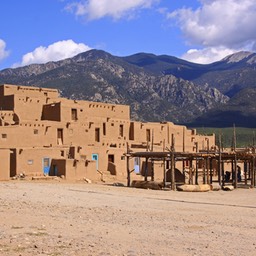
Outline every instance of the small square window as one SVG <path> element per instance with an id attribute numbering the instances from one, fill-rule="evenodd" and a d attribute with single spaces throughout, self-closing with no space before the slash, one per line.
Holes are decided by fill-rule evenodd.
<path id="1" fill-rule="evenodd" d="M 2 134 L 2 139 L 7 139 L 7 134 Z"/>
<path id="2" fill-rule="evenodd" d="M 34 129 L 34 133 L 36 136 L 39 132 L 38 129 Z"/>

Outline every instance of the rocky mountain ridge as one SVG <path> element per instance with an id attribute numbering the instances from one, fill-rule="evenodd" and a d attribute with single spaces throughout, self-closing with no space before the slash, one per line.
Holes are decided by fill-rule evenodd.
<path id="1" fill-rule="evenodd" d="M 62 96 L 74 99 L 109 102 L 119 104 L 127 104 L 131 106 L 132 119 L 146 121 L 172 121 L 176 123 L 182 123 L 191 121 L 203 113 L 219 104 L 225 103 L 229 100 L 217 90 L 206 85 L 198 87 L 193 83 L 171 75 L 156 75 L 155 73 L 127 62 L 122 58 L 113 56 L 103 51 L 92 50 L 87 52 L 80 54 L 72 58 L 56 62 L 51 62 L 44 64 L 35 64 L 14 69 L 5 69 L 0 72 L 0 82 L 28 85 L 36 85 L 42 87 L 50 87 L 59 89 Z"/>
<path id="2" fill-rule="evenodd" d="M 117 57 L 101 50 L 92 50 L 64 60 L 42 64 L 33 64 L 28 66 L 12 69 L 7 69 L 0 71 L 0 83 L 7 83 L 56 88 L 60 90 L 62 97 L 84 100 L 99 101 L 120 104 L 127 104 L 131 106 L 131 115 L 134 120 L 149 121 L 169 121 L 196 126 L 231 126 L 235 123 L 248 126 L 256 124 L 254 111 L 247 111 L 253 109 L 254 100 L 249 95 L 254 95 L 255 90 L 256 66 L 256 53 L 242 52 L 228 56 L 221 61 L 206 65 L 196 64 L 171 56 L 140 53 L 125 57 Z M 247 121 L 243 121 L 245 116 Z"/>

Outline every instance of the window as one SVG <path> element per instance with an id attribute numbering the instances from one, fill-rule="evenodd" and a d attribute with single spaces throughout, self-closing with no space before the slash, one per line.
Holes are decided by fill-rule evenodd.
<path id="1" fill-rule="evenodd" d="M 113 154 L 109 154 L 108 157 L 108 161 L 114 163 L 114 155 Z"/>
<path id="2" fill-rule="evenodd" d="M 119 127 L 119 136 L 122 137 L 123 137 L 124 133 L 124 126 L 121 124 Z"/>
<path id="3" fill-rule="evenodd" d="M 33 165 L 33 160 L 31 159 L 27 161 L 28 165 Z"/>
<path id="4" fill-rule="evenodd" d="M 106 133 L 106 123 L 103 123 L 103 134 L 105 137 Z"/>
<path id="5" fill-rule="evenodd" d="M 132 123 L 134 122 L 130 123 L 129 134 L 129 138 L 130 140 L 134 140 L 134 123 Z"/>
<path id="6" fill-rule="evenodd" d="M 38 135 L 38 129 L 34 129 L 34 134 L 37 135 Z"/>
<path id="7" fill-rule="evenodd" d="M 151 139 L 149 138 L 151 138 L 150 133 L 150 129 L 146 129 L 146 140 L 148 143 Z"/>
<path id="8" fill-rule="evenodd" d="M 63 145 L 63 129 L 57 129 L 57 144 L 59 145 Z"/>
<path id="9" fill-rule="evenodd" d="M 96 142 L 100 142 L 100 128 L 95 128 L 95 140 Z"/>
<path id="10" fill-rule="evenodd" d="M 71 119 L 75 121 L 78 119 L 77 116 L 77 109 L 71 109 Z"/>
<path id="11" fill-rule="evenodd" d="M 7 139 L 7 134 L 2 134 L 2 139 Z"/>

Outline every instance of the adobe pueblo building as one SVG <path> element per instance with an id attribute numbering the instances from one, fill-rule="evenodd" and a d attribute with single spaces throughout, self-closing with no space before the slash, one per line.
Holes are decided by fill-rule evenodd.
<path id="1" fill-rule="evenodd" d="M 27 176 L 62 176 L 69 180 L 77 180 L 85 178 L 98 181 L 106 176 L 127 178 L 127 171 L 134 177 L 143 179 L 147 175 L 154 175 L 153 180 L 163 180 L 163 171 L 164 165 L 163 161 L 152 161 L 146 155 L 142 157 L 138 152 L 167 152 L 175 147 L 175 152 L 190 153 L 204 151 L 215 148 L 215 135 L 207 136 L 197 135 L 195 130 L 189 130 L 185 126 L 175 125 L 170 122 L 159 123 L 149 122 L 135 122 L 130 119 L 130 106 L 84 101 L 79 101 L 61 98 L 57 90 L 53 89 L 4 84 L 0 86 L 0 180 L 7 180 L 23 172 Z M 184 168 L 189 165 L 189 160 L 177 163 L 174 170 L 182 174 Z"/>

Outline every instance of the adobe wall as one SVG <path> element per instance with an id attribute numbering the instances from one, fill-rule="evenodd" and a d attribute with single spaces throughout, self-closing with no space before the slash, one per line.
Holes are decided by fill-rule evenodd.
<path id="1" fill-rule="evenodd" d="M 6 85 L 0 85 L 0 105 L 2 110 L 12 110 L 18 115 L 21 120 L 40 120 L 42 113 L 42 108 L 43 104 L 46 104 L 50 97 L 52 100 L 59 97 L 59 93 L 56 89 L 52 89 L 32 87 L 26 86 L 20 86 Z"/>
<path id="2" fill-rule="evenodd" d="M 102 173 L 108 171 L 110 175 L 111 174 L 115 174 L 117 176 L 126 176 L 126 159 L 124 155 L 123 155 L 126 151 L 122 148 L 116 147 L 118 148 L 104 147 L 98 146 L 100 147 L 86 147 L 81 149 L 81 153 L 82 155 L 86 155 L 86 160 L 92 161 L 93 159 L 93 155 L 97 155 L 98 159 L 95 166 L 95 171 L 98 171 L 97 170 Z M 114 160 L 115 161 L 110 164 L 110 160 Z"/>
<path id="3" fill-rule="evenodd" d="M 67 150 L 68 149 L 46 148 L 17 148 L 16 157 L 16 174 L 24 173 L 27 176 L 40 176 L 44 174 L 44 159 L 49 159 L 49 167 L 50 167 L 52 159 L 61 159 L 61 158 L 65 159 L 65 150 Z"/>
<path id="4" fill-rule="evenodd" d="M 8 111 L 0 110 L 0 126 L 4 126 L 17 124 L 19 123 L 19 119 L 18 117 L 12 110 Z"/>
<path id="5" fill-rule="evenodd" d="M 37 98 L 29 96 L 23 95 L 14 95 L 14 111 L 18 116 L 20 120 L 24 121 L 28 120 L 35 121 L 41 120 L 42 112 L 42 108 L 45 103 L 46 105 L 46 98 Z"/>
<path id="6" fill-rule="evenodd" d="M 0 181 L 9 180 L 10 176 L 10 150 L 6 149 L 0 149 Z"/>
<path id="7" fill-rule="evenodd" d="M 94 102 L 85 101 L 71 100 L 60 98 L 62 112 L 61 110 L 61 121 L 69 121 L 73 119 L 73 121 L 75 121 L 72 117 L 72 110 L 76 110 L 77 116 L 77 121 L 86 120 L 84 119 L 97 117 L 100 118 L 110 118 L 126 120 L 130 120 L 130 107 L 126 105 L 118 105 L 106 103 Z M 51 103 L 50 99 L 47 103 Z"/>
<path id="8" fill-rule="evenodd" d="M 127 152 L 127 144 L 129 149 L 136 152 L 149 150 L 160 151 L 166 151 L 174 144 L 175 151 L 186 152 L 194 152 L 212 148 L 215 143 L 215 136 L 205 136 L 197 135 L 195 130 L 189 130 L 185 126 L 175 125 L 170 122 L 157 123 L 151 122 L 134 122 L 130 120 L 130 106 L 84 101 L 80 101 L 58 98 L 57 90 L 22 86 L 2 85 L 0 89 L 0 99 L 3 99 L 2 105 L 8 110 L 0 110 L 0 147 L 13 150 L 15 157 L 15 165 L 11 166 L 11 173 L 20 172 L 25 172 L 30 175 L 43 175 L 42 162 L 44 158 L 55 159 L 59 165 L 65 164 L 65 168 L 61 167 L 61 173 L 65 173 L 70 179 L 74 179 L 74 175 L 81 178 L 87 171 L 93 178 L 95 173 L 102 172 L 107 172 L 115 175 L 126 176 L 126 160 L 123 154 Z M 163 167 L 161 163 L 157 163 L 155 169 L 155 177 L 162 179 Z M 71 165 L 71 161 L 76 162 L 76 167 Z M 131 161 L 130 170 L 135 166 Z"/>
<path id="9" fill-rule="evenodd" d="M 2 84 L 4 85 L 0 85 L 0 96 L 14 95 L 22 95 L 24 96 L 37 98 L 39 97 L 44 98 L 48 97 L 49 98 L 57 98 L 59 97 L 59 93 L 57 89 L 46 88 L 42 88 L 29 86 L 14 85 L 6 84 Z"/>
<path id="10" fill-rule="evenodd" d="M 100 181 L 101 179 L 101 175 L 100 173 L 96 171 L 96 163 L 92 161 L 93 162 L 90 162 L 82 160 L 67 159 L 66 161 L 66 165 L 65 176 L 67 180 L 81 180 L 85 178 L 95 181 Z"/>
<path id="11" fill-rule="evenodd" d="M 179 125 L 175 125 L 169 122 L 165 123 L 150 123 L 132 122 L 133 129 L 132 135 L 130 134 L 130 138 L 132 137 L 131 144 L 132 149 L 136 151 L 140 151 L 147 148 L 147 145 L 151 149 L 153 144 L 153 149 L 156 151 L 162 151 L 170 148 L 173 143 L 174 145 L 175 151 L 182 152 L 194 152 L 206 149 L 208 144 L 210 149 L 215 145 L 215 135 L 207 136 L 197 135 L 195 130 L 191 130 L 184 126 Z M 140 148 L 138 144 L 142 144 Z M 196 141 L 197 143 L 197 149 L 196 146 Z"/>
<path id="12" fill-rule="evenodd" d="M 0 143 L 1 147 L 5 148 L 28 147 L 53 146 L 57 146 L 57 133 L 58 125 L 54 126 L 48 122 L 22 122 L 18 125 L 8 126 L 2 126 L 0 130 Z"/>

